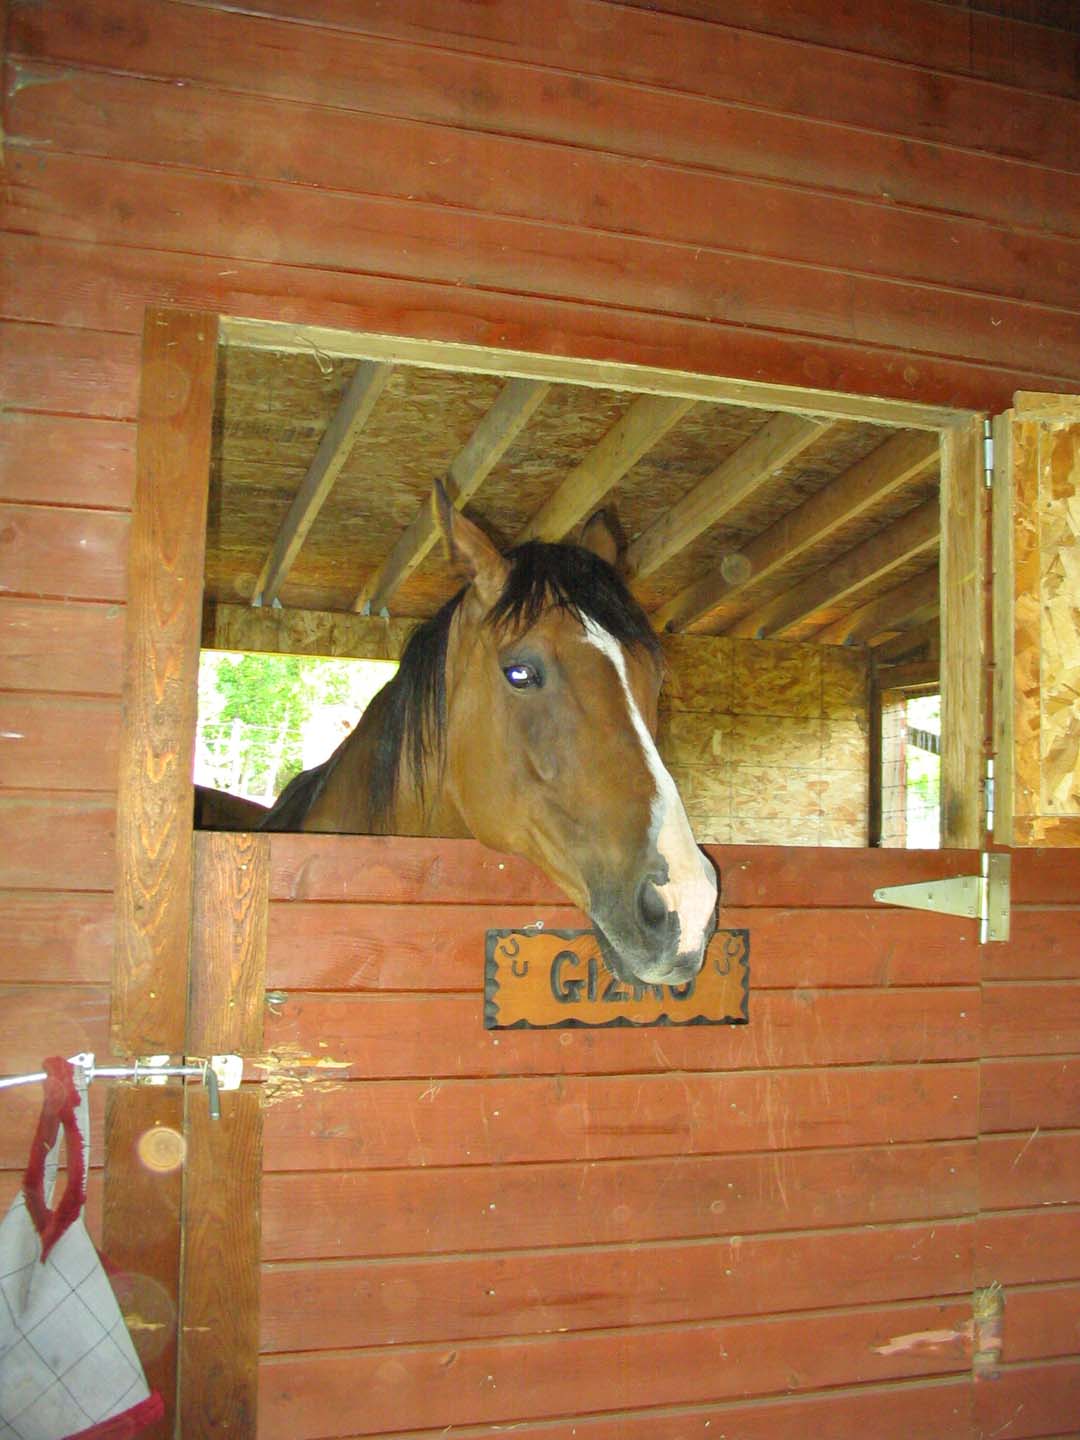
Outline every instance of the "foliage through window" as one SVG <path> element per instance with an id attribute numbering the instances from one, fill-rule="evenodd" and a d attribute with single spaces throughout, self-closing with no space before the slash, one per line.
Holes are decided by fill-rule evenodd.
<path id="1" fill-rule="evenodd" d="M 329 659 L 308 656 L 246 653 L 206 650 L 200 660 L 194 783 L 269 805 L 294 775 L 326 759 L 355 725 L 372 698 L 395 672 L 397 662 Z"/>

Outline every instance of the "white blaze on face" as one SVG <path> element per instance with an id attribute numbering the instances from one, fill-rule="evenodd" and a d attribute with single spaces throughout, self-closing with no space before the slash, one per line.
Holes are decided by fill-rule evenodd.
<path id="1" fill-rule="evenodd" d="M 714 915 L 717 899 L 716 881 L 693 837 L 685 810 L 672 778 L 663 763 L 631 689 L 623 652 L 616 640 L 593 620 L 585 618 L 584 627 L 587 640 L 609 658 L 619 678 L 632 726 L 639 740 L 656 791 L 652 804 L 652 829 L 657 851 L 667 865 L 668 880 L 656 888 L 667 906 L 680 917 L 681 947 L 685 954 L 698 949 L 703 943 Z"/>

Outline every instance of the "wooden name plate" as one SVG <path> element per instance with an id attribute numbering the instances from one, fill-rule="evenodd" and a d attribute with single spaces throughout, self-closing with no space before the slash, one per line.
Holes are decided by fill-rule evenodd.
<path id="1" fill-rule="evenodd" d="M 711 941 L 701 973 L 690 983 L 677 987 L 627 983 L 615 976 L 601 955 L 598 939 L 592 930 L 496 929 L 487 931 L 486 944 L 484 1023 L 487 1029 L 732 1024 L 748 1023 L 749 931 L 744 929 L 719 930 Z"/>

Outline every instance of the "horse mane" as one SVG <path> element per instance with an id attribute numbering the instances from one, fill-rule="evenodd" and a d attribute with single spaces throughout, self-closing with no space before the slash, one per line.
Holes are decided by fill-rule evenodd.
<path id="1" fill-rule="evenodd" d="M 507 552 L 510 568 L 502 593 L 484 621 L 507 634 L 524 633 L 552 606 L 566 611 L 582 621 L 592 620 L 622 644 L 660 656 L 660 642 L 648 618 L 613 566 L 581 546 L 529 541 Z M 446 657 L 451 622 L 465 594 L 464 587 L 431 618 L 414 630 L 404 650 L 396 676 L 384 692 L 387 700 L 369 779 L 369 821 L 376 832 L 384 829 L 389 821 L 400 776 L 402 756 L 407 754 L 422 800 L 432 768 L 438 774 L 443 764 L 446 720 Z"/>

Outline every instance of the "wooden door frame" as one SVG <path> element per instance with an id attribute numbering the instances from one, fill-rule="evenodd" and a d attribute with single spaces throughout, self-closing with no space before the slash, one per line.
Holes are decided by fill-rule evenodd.
<path id="1" fill-rule="evenodd" d="M 145 316 L 127 616 L 117 821 L 116 941 L 113 974 L 112 1039 L 117 1054 L 203 1057 L 211 1053 L 257 1054 L 261 1050 L 269 848 L 264 837 L 193 834 L 191 794 L 209 467 L 219 346 L 222 341 L 603 385 L 935 430 L 942 436 L 942 684 L 943 698 L 943 844 L 977 849 L 983 837 L 982 769 L 985 752 L 985 682 L 983 417 L 941 407 L 829 394 L 614 363 L 521 354 L 466 346 L 225 319 L 206 313 L 152 307 Z M 222 1120 L 208 1120 L 202 1092 L 169 1087 L 115 1086 L 108 1102 L 104 1249 L 119 1269 L 147 1278 L 172 1307 L 173 1340 L 147 1358 L 148 1375 L 167 1403 L 161 1434 L 202 1433 L 210 1414 L 238 1437 L 256 1434 L 261 1116 L 256 1086 L 222 1096 Z M 150 1132 L 174 1136 L 177 1162 L 156 1171 L 139 1154 Z"/>

